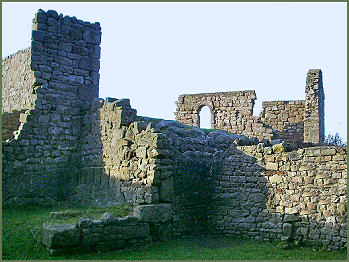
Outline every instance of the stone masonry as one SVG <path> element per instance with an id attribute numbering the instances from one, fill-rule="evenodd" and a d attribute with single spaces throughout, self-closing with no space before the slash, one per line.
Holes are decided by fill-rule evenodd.
<path id="1" fill-rule="evenodd" d="M 51 249 L 64 248 L 59 240 L 72 235 L 72 247 L 82 243 L 121 246 L 126 241 L 147 241 L 157 235 L 165 234 L 167 239 L 171 236 L 207 233 L 230 235 L 268 240 L 298 240 L 314 245 L 323 245 L 333 249 L 344 249 L 347 244 L 346 211 L 347 157 L 346 148 L 325 146 L 307 147 L 297 141 L 318 144 L 323 136 L 323 103 L 321 71 L 309 70 L 306 101 L 265 101 L 260 119 L 252 115 L 253 104 L 256 97 L 254 91 L 247 91 L 179 96 L 177 117 L 186 123 L 137 116 L 128 99 L 98 98 L 99 60 L 101 35 L 100 26 L 58 14 L 51 10 L 46 12 L 39 10 L 34 19 L 31 48 L 3 60 L 3 100 L 8 105 L 3 109 L 2 174 L 2 196 L 4 205 L 33 203 L 44 204 L 63 202 L 96 206 L 112 206 L 119 203 L 127 203 L 135 206 L 134 218 L 127 218 L 123 229 L 118 218 L 106 221 L 90 221 L 85 225 L 47 226 L 44 244 Z M 214 128 L 228 128 L 234 135 L 222 130 L 206 131 L 197 127 L 198 113 L 203 105 L 209 106 L 214 114 Z M 292 151 L 281 143 L 271 143 L 270 139 L 277 137 L 286 140 L 295 139 L 294 143 L 304 147 Z M 136 231 L 143 232 L 138 240 L 121 234 Z M 160 220 L 169 209 L 171 214 L 164 220 Z M 18 62 L 23 60 L 23 67 L 15 66 Z M 311 128 L 319 132 L 305 133 Z M 15 101 L 17 92 L 22 95 Z"/>
<path id="2" fill-rule="evenodd" d="M 256 137 L 261 140 L 264 139 L 282 139 L 292 146 L 299 147 L 306 143 L 320 144 L 324 142 L 324 95 L 322 83 L 322 74 L 321 70 L 313 69 L 308 72 L 306 84 L 306 101 L 279 101 L 263 102 L 263 107 L 260 117 L 253 116 L 253 107 L 256 96 L 254 91 L 245 91 L 213 93 L 184 95 L 180 95 L 177 102 L 176 120 L 189 125 L 200 126 L 200 111 L 203 106 L 209 106 L 211 113 L 211 128 L 226 130 L 233 133 L 245 135 L 249 137 Z"/>

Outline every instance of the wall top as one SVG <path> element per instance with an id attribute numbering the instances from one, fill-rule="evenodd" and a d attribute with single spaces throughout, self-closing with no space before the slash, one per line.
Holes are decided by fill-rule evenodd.
<path id="1" fill-rule="evenodd" d="M 179 96 L 195 96 L 193 97 L 201 96 L 208 96 L 223 95 L 227 96 L 228 95 L 235 95 L 233 96 L 240 95 L 246 95 L 244 94 L 250 95 L 254 95 L 255 97 L 255 90 L 246 90 L 242 91 L 238 91 L 220 92 L 208 93 L 190 94 L 183 94 Z"/>
<path id="2" fill-rule="evenodd" d="M 321 69 L 309 69 L 308 73 L 316 73 L 317 74 L 322 73 Z"/>

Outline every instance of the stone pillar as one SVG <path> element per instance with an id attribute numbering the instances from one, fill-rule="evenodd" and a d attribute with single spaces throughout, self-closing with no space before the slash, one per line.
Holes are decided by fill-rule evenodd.
<path id="1" fill-rule="evenodd" d="M 304 143 L 311 143 L 316 144 L 325 142 L 324 141 L 324 93 L 322 79 L 322 71 L 319 69 L 310 69 L 307 74 L 306 87 L 306 96 L 304 118 Z"/>

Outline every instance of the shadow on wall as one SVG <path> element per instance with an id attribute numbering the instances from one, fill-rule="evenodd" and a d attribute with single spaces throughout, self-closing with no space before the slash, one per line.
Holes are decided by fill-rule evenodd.
<path id="1" fill-rule="evenodd" d="M 95 103 L 84 116 L 82 125 L 81 148 L 80 147 L 81 159 L 79 177 L 75 188 L 71 195 L 70 200 L 75 203 L 85 203 L 88 205 L 111 206 L 117 203 L 142 204 L 159 203 L 159 190 L 157 186 L 153 185 L 155 170 L 154 171 L 155 161 L 153 156 L 147 150 L 151 150 L 156 144 L 156 136 L 147 126 L 150 122 L 142 121 L 136 121 L 136 110 L 132 109 L 128 99 L 123 99 L 119 100 L 112 98 L 107 98 L 107 100 L 97 99 Z"/>
<path id="2" fill-rule="evenodd" d="M 339 199 L 347 196 L 341 187 L 333 187 L 343 192 L 335 194 L 329 192 L 326 196 L 327 186 L 320 195 L 315 188 L 318 184 L 310 184 L 306 177 L 302 182 L 302 177 L 294 173 L 277 170 L 272 166 L 268 165 L 266 170 L 265 164 L 232 145 L 221 153 L 217 152 L 210 156 L 195 151 L 189 152 L 180 161 L 175 175 L 174 200 L 173 206 L 175 235 L 188 234 L 203 234 L 207 233 L 231 235 L 246 238 L 252 238 L 270 241 L 277 240 L 283 240 L 287 242 L 295 240 L 311 245 L 320 245 L 327 246 L 332 249 L 346 249 L 346 203 L 339 203 Z M 338 203 L 333 205 L 331 199 Z"/>

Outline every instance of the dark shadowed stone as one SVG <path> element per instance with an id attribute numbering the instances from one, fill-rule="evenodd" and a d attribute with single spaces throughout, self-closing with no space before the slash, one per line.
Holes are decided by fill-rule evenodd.
<path id="1" fill-rule="evenodd" d="M 150 230 L 150 234 L 156 239 L 154 240 L 166 241 L 171 239 L 172 233 L 172 224 L 170 223 L 166 223 L 164 224 L 151 224 Z"/>
<path id="2" fill-rule="evenodd" d="M 215 130 L 211 132 L 207 135 L 210 137 L 215 137 L 221 135 L 226 136 L 227 134 L 227 132 L 222 130 Z"/>
<path id="3" fill-rule="evenodd" d="M 285 215 L 284 220 L 285 224 L 287 222 L 289 222 L 301 221 L 301 218 L 299 216 L 290 214 L 286 214 L 288 215 Z"/>
<path id="4" fill-rule="evenodd" d="M 45 225 L 44 223 L 43 228 L 42 239 L 42 243 L 49 248 L 53 249 L 67 247 L 71 247 L 78 246 L 80 242 L 80 232 L 76 226 L 77 225 L 67 224 L 51 224 Z"/>
<path id="5" fill-rule="evenodd" d="M 170 204 L 153 204 L 149 205 L 141 205 L 134 208 L 134 216 L 138 217 L 141 220 L 139 221 L 155 223 L 160 222 L 167 222 L 171 220 L 172 220 L 172 205 Z"/>
<path id="6" fill-rule="evenodd" d="M 233 140 L 229 135 L 228 137 L 225 133 L 224 135 L 219 135 L 215 137 L 215 143 L 220 144 L 229 144 L 233 142 Z"/>
<path id="7" fill-rule="evenodd" d="M 173 193 L 173 186 L 174 188 L 173 182 L 173 178 L 171 177 L 167 178 L 169 179 L 162 180 L 159 190 L 159 195 L 161 202 L 170 202 L 172 201 Z"/>
<path id="8" fill-rule="evenodd" d="M 282 143 L 282 140 L 281 139 L 277 139 L 275 140 L 271 140 L 270 144 L 271 142 L 271 145 L 274 145 Z"/>
<path id="9" fill-rule="evenodd" d="M 57 12 L 54 10 L 48 10 L 46 13 L 48 17 L 56 19 L 58 19 L 58 17 L 59 17 Z"/>
<path id="10" fill-rule="evenodd" d="M 185 125 L 177 121 L 167 120 L 162 120 L 161 122 L 156 125 L 156 128 L 160 130 L 166 128 L 172 127 L 183 128 L 185 127 Z"/>
<path id="11" fill-rule="evenodd" d="M 78 227 L 81 228 L 87 228 L 92 226 L 93 222 L 91 219 L 81 219 L 78 223 Z"/>
<path id="12" fill-rule="evenodd" d="M 83 34 L 83 39 L 86 43 L 90 43 L 99 45 L 101 41 L 101 37 L 99 32 L 94 31 L 90 30 L 85 30 Z"/>

